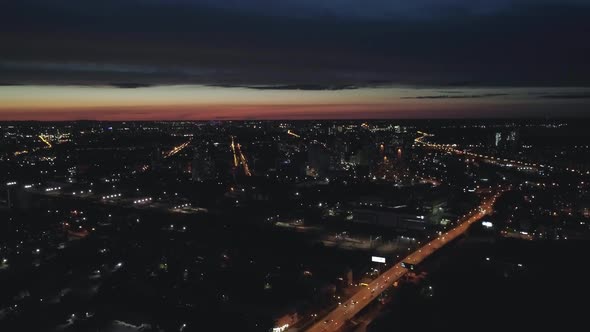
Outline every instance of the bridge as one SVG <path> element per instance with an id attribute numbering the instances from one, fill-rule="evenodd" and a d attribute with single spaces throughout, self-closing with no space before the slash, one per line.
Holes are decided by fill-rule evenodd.
<path id="1" fill-rule="evenodd" d="M 340 330 L 343 325 L 357 314 L 382 293 L 398 281 L 409 271 L 407 267 L 417 265 L 435 252 L 467 231 L 470 226 L 480 220 L 485 216 L 492 211 L 494 203 L 502 191 L 498 190 L 495 194 L 484 199 L 479 206 L 461 218 L 455 227 L 439 235 L 425 244 L 383 273 L 376 279 L 356 293 L 345 302 L 330 312 L 324 317 L 309 328 L 307 332 L 327 332 Z"/>

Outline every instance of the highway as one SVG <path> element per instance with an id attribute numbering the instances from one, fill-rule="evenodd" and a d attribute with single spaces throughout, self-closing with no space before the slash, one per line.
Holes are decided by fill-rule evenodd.
<path id="1" fill-rule="evenodd" d="M 414 140 L 415 144 L 420 144 L 427 147 L 453 153 L 457 155 L 463 155 L 475 159 L 479 159 L 489 163 L 499 164 L 503 164 L 508 166 L 517 167 L 528 169 L 537 169 L 535 170 L 543 169 L 554 170 L 553 166 L 531 162 L 521 161 L 493 156 L 479 154 L 462 150 L 456 148 L 456 144 L 441 144 L 426 142 L 423 140 L 428 137 L 432 137 L 433 135 L 424 132 L 418 131 L 418 134 L 422 135 Z M 583 174 L 584 171 L 567 168 L 566 171 L 576 173 Z M 585 173 L 590 175 L 590 170 Z"/>
<path id="2" fill-rule="evenodd" d="M 231 135 L 231 142 L 230 147 L 232 151 L 233 155 L 234 168 L 238 166 L 238 156 L 236 150 L 236 146 L 233 135 L 232 137 Z"/>
<path id="3" fill-rule="evenodd" d="M 243 166 L 244 172 L 246 176 L 252 176 L 252 174 L 249 167 L 246 156 L 244 154 L 241 149 L 241 145 L 240 144 L 235 142 L 234 137 L 235 136 L 231 136 L 231 142 L 230 147 L 232 151 L 233 155 L 233 157 L 234 167 L 238 167 L 239 163 Z"/>
<path id="4" fill-rule="evenodd" d="M 252 176 L 247 160 L 244 154 L 241 149 L 241 145 L 239 144 L 237 144 L 237 150 L 239 153 L 239 157 L 242 165 L 244 169 L 244 172 L 246 176 Z"/>
<path id="5" fill-rule="evenodd" d="M 343 326 L 345 322 L 353 317 L 371 302 L 408 272 L 409 270 L 403 267 L 402 263 L 418 264 L 435 252 L 464 233 L 472 224 L 480 220 L 491 211 L 496 200 L 500 193 L 498 193 L 483 200 L 481 204 L 469 214 L 462 217 L 458 222 L 457 226 L 443 233 L 439 233 L 440 235 L 413 252 L 400 262 L 396 264 L 383 273 L 366 287 L 364 287 L 355 294 L 309 328 L 307 332 L 322 332 L 337 331 Z"/>

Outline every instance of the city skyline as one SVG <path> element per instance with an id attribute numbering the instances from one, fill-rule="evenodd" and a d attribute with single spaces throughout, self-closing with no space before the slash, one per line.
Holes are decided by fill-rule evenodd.
<path id="1" fill-rule="evenodd" d="M 7 0 L 0 11 L 0 278 L 0 331 L 119 332 L 185 332 L 218 331 L 286 332 L 370 332 L 454 330 L 579 330 L 586 322 L 590 273 L 583 262 L 590 250 L 590 130 L 590 0 Z"/>
<path id="2" fill-rule="evenodd" d="M 0 331 L 190 332 L 203 330 L 268 332 L 384 332 L 394 329 L 473 329 L 483 323 L 501 331 L 508 319 L 517 327 L 541 329 L 551 324 L 569 329 L 584 323 L 584 306 L 577 305 L 589 293 L 588 274 L 582 263 L 590 238 L 590 144 L 589 119 L 469 119 L 293 121 L 126 121 L 0 122 L 0 175 L 0 277 Z M 555 268 L 552 260 L 569 267 L 571 274 Z M 464 314 L 458 328 L 456 312 Z M 490 311 L 503 318 L 490 319 Z M 563 303 L 557 309 L 547 303 Z M 529 319 L 540 313 L 544 319 Z"/>

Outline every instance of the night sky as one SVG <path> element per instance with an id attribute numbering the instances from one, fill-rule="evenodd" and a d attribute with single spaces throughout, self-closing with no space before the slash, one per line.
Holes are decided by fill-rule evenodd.
<path id="1" fill-rule="evenodd" d="M 0 11 L 0 120 L 36 119 L 41 120 L 96 119 L 131 120 L 154 119 L 294 119 L 317 118 L 401 118 L 590 116 L 590 0 L 200 0 L 103 0 L 97 1 L 61 0 L 7 0 Z"/>

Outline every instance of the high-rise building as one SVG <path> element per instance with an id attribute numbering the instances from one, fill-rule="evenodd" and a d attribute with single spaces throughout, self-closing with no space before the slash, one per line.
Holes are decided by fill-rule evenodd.
<path id="1" fill-rule="evenodd" d="M 502 140 L 502 134 L 501 132 L 497 132 L 495 135 L 495 145 L 497 148 L 500 144 Z"/>
<path id="2" fill-rule="evenodd" d="M 152 170 L 158 170 L 160 167 L 162 163 L 163 158 L 161 148 L 159 145 L 155 145 L 154 148 L 152 152 L 152 161 L 151 159 L 152 165 Z"/>
<path id="3" fill-rule="evenodd" d="M 512 130 L 508 135 L 506 139 L 508 141 L 515 142 L 519 141 L 518 140 L 519 135 L 517 130 Z"/>
<path id="4" fill-rule="evenodd" d="M 213 161 L 209 154 L 209 150 L 206 148 L 201 147 L 201 148 L 198 147 L 193 150 L 193 159 L 191 165 L 191 177 L 193 182 L 200 182 L 210 180 L 215 177 L 214 171 L 215 169 Z"/>
<path id="5" fill-rule="evenodd" d="M 317 176 L 324 176 L 327 174 L 330 164 L 330 157 L 329 153 L 326 148 L 319 144 L 314 144 L 309 147 L 308 153 L 308 157 L 309 167 L 314 171 Z"/>

